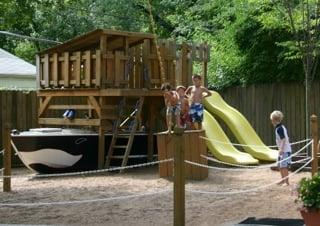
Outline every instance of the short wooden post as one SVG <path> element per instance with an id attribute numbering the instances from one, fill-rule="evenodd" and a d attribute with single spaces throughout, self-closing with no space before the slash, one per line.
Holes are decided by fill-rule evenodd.
<path id="1" fill-rule="evenodd" d="M 185 170 L 184 155 L 184 151 L 182 147 L 182 136 L 184 132 L 183 128 L 175 128 L 174 131 L 174 136 L 176 147 L 174 151 L 174 225 L 177 226 L 184 226 L 185 224 Z"/>
<path id="2" fill-rule="evenodd" d="M 104 168 L 105 156 L 105 130 L 104 126 L 100 125 L 98 131 L 99 129 L 98 144 L 98 167 L 99 169 L 103 169 Z"/>
<path id="3" fill-rule="evenodd" d="M 6 192 L 10 192 L 11 190 L 11 148 L 11 137 L 10 132 L 11 126 L 8 124 L 6 124 L 3 138 L 4 146 L 4 155 L 3 159 L 4 163 L 3 176 L 4 176 L 3 181 L 3 191 Z"/>
<path id="4" fill-rule="evenodd" d="M 316 115 L 312 115 L 310 119 L 311 125 L 312 141 L 313 139 L 312 148 L 312 155 L 313 159 L 312 164 L 312 169 L 311 174 L 312 172 L 312 176 L 316 174 L 318 171 L 318 122 L 317 117 Z"/>

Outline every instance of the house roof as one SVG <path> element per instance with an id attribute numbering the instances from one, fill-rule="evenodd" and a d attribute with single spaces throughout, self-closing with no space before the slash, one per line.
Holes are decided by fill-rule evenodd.
<path id="1" fill-rule="evenodd" d="M 0 76 L 15 76 L 24 77 L 29 76 L 36 77 L 36 67 L 20 58 L 15 56 L 12 54 L 0 48 Z"/>
<path id="2" fill-rule="evenodd" d="M 108 41 L 112 41 L 116 49 L 117 44 L 123 42 L 121 38 L 124 37 L 128 37 L 129 46 L 133 46 L 143 42 L 143 40 L 148 39 L 154 39 L 155 36 L 153 34 L 136 32 L 120 31 L 109 29 L 97 29 L 82 35 L 69 40 L 61 44 L 55 46 L 51 48 L 41 51 L 40 54 L 59 52 L 70 51 L 76 51 L 86 49 L 95 48 L 99 46 L 100 40 L 101 35 L 107 35 Z"/>

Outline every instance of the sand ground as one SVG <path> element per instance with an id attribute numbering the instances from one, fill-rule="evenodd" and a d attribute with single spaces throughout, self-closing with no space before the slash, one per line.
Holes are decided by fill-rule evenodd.
<path id="1" fill-rule="evenodd" d="M 68 205 L 21 206 L 7 207 L 0 206 L 0 224 L 36 224 L 61 225 L 173 225 L 173 204 L 172 181 L 158 177 L 158 168 L 155 166 L 141 169 L 134 169 L 121 174 L 114 174 L 52 178 L 43 178 L 39 179 L 17 178 L 12 179 L 12 193 L 6 193 L 0 192 L 1 203 L 21 203 L 52 202 L 97 199 L 133 194 L 141 194 L 172 189 L 164 193 L 112 201 L 87 203 Z M 303 171 L 291 179 L 292 187 L 281 187 L 276 185 L 269 188 L 254 192 L 234 195 L 217 195 L 186 192 L 186 225 L 204 225 L 217 226 L 231 221 L 237 223 L 249 217 L 300 218 L 297 206 L 294 202 L 296 196 L 293 188 L 300 178 L 311 175 Z M 197 189 L 207 191 L 228 191 L 248 189 L 269 184 L 279 179 L 278 173 L 269 169 L 261 169 L 259 170 L 250 170 L 237 172 L 210 170 L 208 179 L 201 181 L 188 181 L 186 185 L 187 189 Z M 31 174 L 28 169 L 14 169 L 13 174 Z"/>

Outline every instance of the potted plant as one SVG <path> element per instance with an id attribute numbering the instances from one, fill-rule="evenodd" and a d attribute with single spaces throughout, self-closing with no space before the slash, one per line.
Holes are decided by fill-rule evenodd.
<path id="1" fill-rule="evenodd" d="M 320 175 L 316 174 L 311 178 L 303 178 L 299 183 L 298 190 L 298 197 L 297 202 L 301 203 L 302 207 L 301 205 L 300 211 L 306 225 L 307 226 L 319 226 L 320 224 Z"/>

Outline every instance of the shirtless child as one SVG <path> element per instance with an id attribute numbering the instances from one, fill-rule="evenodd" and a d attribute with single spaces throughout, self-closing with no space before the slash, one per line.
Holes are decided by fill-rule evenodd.
<path id="1" fill-rule="evenodd" d="M 186 91 L 186 95 L 188 96 L 190 103 L 190 107 L 189 114 L 192 120 L 193 125 L 191 126 L 195 129 L 202 129 L 203 113 L 203 107 L 202 102 L 203 98 L 210 96 L 211 96 L 211 94 L 209 90 L 201 85 L 201 76 L 196 74 L 192 76 L 193 86 L 189 86 L 187 90 Z M 202 95 L 205 94 L 205 96 Z"/>
<path id="2" fill-rule="evenodd" d="M 166 113 L 166 119 L 168 131 L 166 131 L 170 134 L 172 130 L 172 124 L 173 126 L 172 119 L 172 115 L 174 115 L 176 119 L 176 123 L 178 127 L 182 127 L 180 125 L 180 113 L 181 109 L 179 103 L 179 97 L 178 93 L 174 90 L 172 90 L 172 88 L 170 84 L 168 83 L 164 83 L 161 87 L 161 91 L 163 91 L 164 98 L 165 104 L 167 108 Z"/>
<path id="3" fill-rule="evenodd" d="M 188 99 L 187 99 L 185 94 L 186 88 L 183 86 L 178 86 L 177 85 L 176 90 L 179 96 L 179 103 L 181 107 L 180 118 L 181 127 L 186 128 L 184 129 L 190 128 L 191 120 L 189 114 L 189 106 Z"/>

